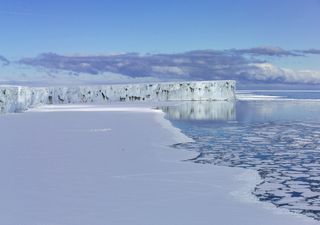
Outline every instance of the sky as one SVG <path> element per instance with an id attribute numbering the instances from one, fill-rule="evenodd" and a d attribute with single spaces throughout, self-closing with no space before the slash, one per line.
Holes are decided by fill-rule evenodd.
<path id="1" fill-rule="evenodd" d="M 287 51 L 320 49 L 320 0 L 226 0 L 222 1 L 208 0 L 111 0 L 57 0 L 53 1 L 33 0 L 0 0 L 0 55 L 11 62 L 11 66 L 4 68 L 0 66 L 0 74 L 9 74 L 12 70 L 16 74 L 23 70 L 21 61 L 26 58 L 32 58 L 36 59 L 44 53 L 53 53 L 62 57 L 71 56 L 90 56 L 131 53 L 143 54 L 147 55 L 168 54 L 174 55 L 199 50 L 229 51 L 230 49 L 279 48 Z M 291 69 L 296 71 L 307 70 L 315 71 L 317 77 L 320 70 L 320 52 L 298 56 L 276 56 L 268 54 L 240 55 L 249 59 L 253 57 L 263 60 L 280 69 Z M 31 64 L 39 70 L 39 66 L 43 68 L 48 66 Z M 132 77 L 138 77 L 129 73 L 121 75 Z M 76 69 L 70 72 L 80 72 Z M 158 66 L 159 62 L 151 65 Z M 112 70 L 103 72 L 116 72 Z"/>

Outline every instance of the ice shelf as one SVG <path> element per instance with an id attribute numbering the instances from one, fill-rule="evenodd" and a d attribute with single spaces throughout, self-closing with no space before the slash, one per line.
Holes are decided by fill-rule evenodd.
<path id="1" fill-rule="evenodd" d="M 66 87 L 37 87 L 15 86 L 0 86 L 0 112 L 4 113 L 9 112 L 19 112 L 38 105 L 47 104 L 61 104 L 84 103 L 102 103 L 110 101 L 183 101 L 223 101 L 235 99 L 235 81 L 231 80 L 221 80 L 217 81 L 178 82 L 133 84 L 111 85 L 74 86 Z"/>

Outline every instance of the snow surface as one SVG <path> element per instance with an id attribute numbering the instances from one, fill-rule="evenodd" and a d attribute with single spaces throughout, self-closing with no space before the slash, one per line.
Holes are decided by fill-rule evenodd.
<path id="1" fill-rule="evenodd" d="M 209 81 L 187 82 L 137 84 L 115 85 L 89 86 L 65 87 L 32 87 L 10 86 L 0 86 L 0 112 L 19 112 L 38 105 L 47 104 L 85 103 L 102 103 L 110 101 L 161 101 L 184 100 L 195 100 L 199 101 L 204 100 L 235 100 L 235 81 L 228 80 L 224 81 L 220 80 L 221 81 Z"/>
<path id="2" fill-rule="evenodd" d="M 277 209 L 268 204 L 253 200 L 250 191 L 260 179 L 256 172 L 249 170 L 198 164 L 182 161 L 195 156 L 192 152 L 170 148 L 169 145 L 179 142 L 193 141 L 181 133 L 168 122 L 161 111 L 126 103 L 114 105 L 96 106 L 79 106 L 73 105 L 45 106 L 20 114 L 5 114 L 0 117 L 0 139 L 1 143 L 0 160 L 0 224 L 11 225 L 148 225 L 204 225 L 208 224 L 231 225 L 287 225 L 320 224 L 317 221 L 282 210 Z"/>

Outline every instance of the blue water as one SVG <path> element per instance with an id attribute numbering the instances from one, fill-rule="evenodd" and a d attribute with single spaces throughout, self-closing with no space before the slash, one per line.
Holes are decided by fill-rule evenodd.
<path id="1" fill-rule="evenodd" d="M 279 96 L 290 99 L 320 99 L 320 91 L 316 90 L 273 90 L 251 90 L 249 91 L 239 91 L 239 93 L 248 93 L 260 95 Z"/>
<path id="2" fill-rule="evenodd" d="M 257 170 L 264 181 L 255 187 L 253 194 L 262 201 L 268 201 L 279 207 L 286 208 L 294 212 L 304 214 L 320 221 L 320 100 L 320 92 L 305 93 L 301 92 L 290 92 L 290 96 L 285 92 L 277 92 L 277 95 L 289 100 L 248 101 L 226 102 L 186 102 L 180 105 L 161 108 L 167 113 L 167 118 L 187 135 L 196 141 L 192 143 L 180 143 L 173 146 L 177 148 L 188 149 L 199 153 L 198 157 L 190 160 L 196 163 L 211 163 L 217 165 L 246 168 Z M 257 92 L 253 93 L 266 95 L 266 92 Z M 306 98 L 311 100 L 302 100 Z"/>

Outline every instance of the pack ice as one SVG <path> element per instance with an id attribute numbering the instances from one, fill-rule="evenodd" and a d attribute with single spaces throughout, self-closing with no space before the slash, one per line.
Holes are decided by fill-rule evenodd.
<path id="1" fill-rule="evenodd" d="M 218 81 L 177 82 L 165 83 L 133 84 L 111 85 L 64 87 L 37 87 L 15 86 L 0 86 L 0 112 L 19 112 L 38 105 L 47 104 L 92 103 L 102 103 L 110 101 L 168 101 L 179 100 L 192 101 L 235 100 L 235 81 L 229 80 L 220 80 Z"/>

